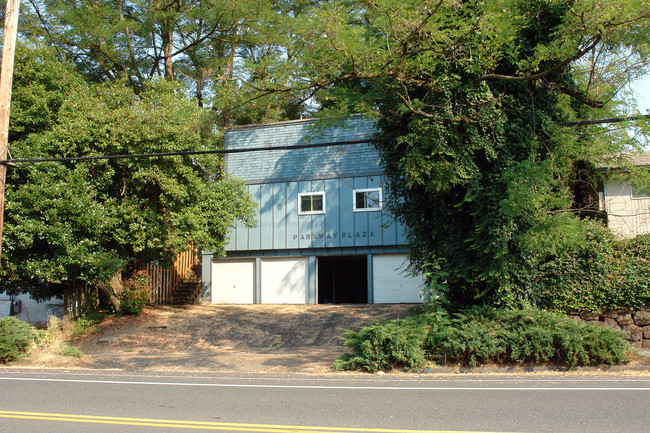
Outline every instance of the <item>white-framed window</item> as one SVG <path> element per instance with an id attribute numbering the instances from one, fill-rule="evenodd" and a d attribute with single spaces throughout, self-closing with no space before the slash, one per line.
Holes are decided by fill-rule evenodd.
<path id="1" fill-rule="evenodd" d="M 319 192 L 301 193 L 298 194 L 298 203 L 299 215 L 325 214 L 325 191 L 319 191 Z"/>
<path id="2" fill-rule="evenodd" d="M 645 199 L 650 198 L 650 193 L 647 189 L 643 189 L 634 184 L 631 185 L 631 197 L 634 199 Z"/>
<path id="3" fill-rule="evenodd" d="M 382 188 L 368 188 L 366 189 L 357 189 L 353 190 L 354 212 L 374 211 L 382 210 Z"/>

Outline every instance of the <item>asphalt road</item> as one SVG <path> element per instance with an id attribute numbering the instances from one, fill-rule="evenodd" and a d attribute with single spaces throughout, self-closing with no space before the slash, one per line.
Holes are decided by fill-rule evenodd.
<path id="1" fill-rule="evenodd" d="M 252 432 L 378 432 L 431 431 L 498 432 L 606 432 L 647 433 L 650 429 L 650 376 L 577 374 L 503 376 L 493 375 L 476 376 L 342 375 L 327 377 L 292 376 L 280 377 L 251 377 L 131 374 L 115 372 L 62 372 L 0 368 L 0 432 L 158 432 L 201 431 Z"/>

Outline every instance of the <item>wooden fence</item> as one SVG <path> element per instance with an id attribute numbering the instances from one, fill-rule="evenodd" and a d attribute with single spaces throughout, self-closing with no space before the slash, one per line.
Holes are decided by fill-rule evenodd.
<path id="1" fill-rule="evenodd" d="M 199 263 L 197 257 L 194 246 L 190 245 L 188 249 L 178 255 L 174 263 L 172 268 L 166 268 L 159 265 L 148 264 L 143 267 L 147 272 L 152 293 L 152 302 L 159 305 L 164 303 L 171 297 L 174 290 L 186 275 L 191 271 L 193 267 Z"/>

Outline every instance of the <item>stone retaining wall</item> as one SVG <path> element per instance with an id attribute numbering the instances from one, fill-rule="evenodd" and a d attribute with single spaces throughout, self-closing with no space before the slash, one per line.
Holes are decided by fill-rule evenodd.
<path id="1" fill-rule="evenodd" d="M 592 324 L 602 326 L 609 326 L 616 329 L 622 330 L 628 334 L 627 338 L 636 348 L 646 348 L 650 349 L 650 306 L 646 308 L 634 311 L 616 311 L 599 314 L 593 313 L 583 313 L 579 315 L 570 316 L 570 317 Z"/>

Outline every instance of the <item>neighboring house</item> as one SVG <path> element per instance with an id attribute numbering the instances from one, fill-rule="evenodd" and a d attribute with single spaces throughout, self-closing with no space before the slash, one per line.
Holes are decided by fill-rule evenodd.
<path id="1" fill-rule="evenodd" d="M 604 189 L 600 204 L 601 210 L 606 212 L 608 226 L 614 231 L 626 237 L 633 237 L 641 234 L 650 233 L 650 194 L 637 188 L 633 183 L 618 179 L 609 179 L 604 182 Z M 629 156 L 629 162 L 638 167 L 650 166 L 650 151 L 642 154 L 633 154 Z M 600 170 L 611 169 L 613 167 L 604 167 Z"/>
<path id="2" fill-rule="evenodd" d="M 63 301 L 59 298 L 53 298 L 47 301 L 39 302 L 31 298 L 29 294 L 22 294 L 11 296 L 4 292 L 0 294 L 0 318 L 9 316 L 12 312 L 11 304 L 13 303 L 13 315 L 22 320 L 37 326 L 44 326 L 47 322 L 48 318 L 53 315 L 61 318 L 63 313 Z"/>
<path id="3" fill-rule="evenodd" d="M 344 125 L 317 130 L 313 119 L 233 128 L 226 132 L 225 148 L 231 150 L 339 143 L 333 146 L 233 153 L 226 156 L 226 174 L 244 180 L 252 197 L 259 203 L 256 228 L 248 228 L 239 222 L 233 229 L 226 250 L 227 258 L 215 259 L 211 253 L 203 253 L 203 297 L 214 303 L 252 304 L 405 303 L 419 302 L 424 283 L 422 277 L 412 277 L 407 270 L 407 247 L 403 228 L 395 222 L 384 208 L 385 196 L 383 174 L 378 153 L 368 140 L 375 131 L 373 120 L 354 117 Z"/>

